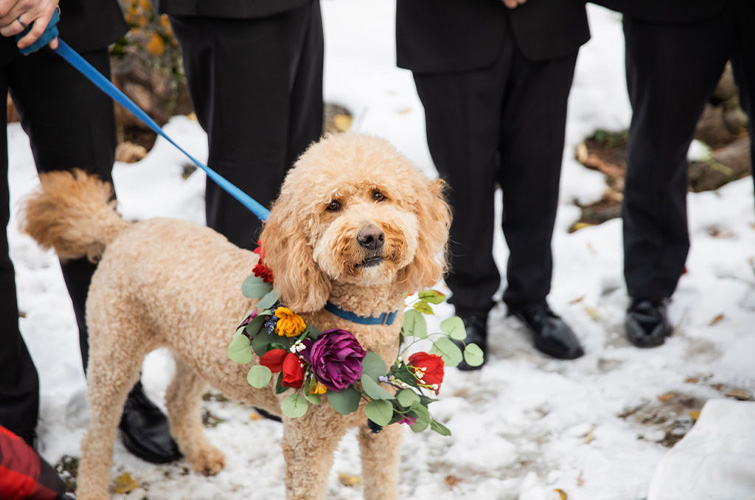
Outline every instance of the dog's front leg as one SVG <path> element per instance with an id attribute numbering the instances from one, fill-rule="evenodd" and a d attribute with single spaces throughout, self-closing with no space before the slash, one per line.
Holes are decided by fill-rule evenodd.
<path id="1" fill-rule="evenodd" d="M 327 420 L 320 415 L 315 415 L 322 407 L 314 408 L 310 407 L 309 412 L 306 416 L 294 419 L 284 418 L 284 429 L 282 443 L 282 447 L 286 465 L 286 471 L 285 482 L 288 500 L 319 500 L 324 499 L 328 476 L 333 463 L 333 455 L 340 441 L 346 430 L 346 426 L 340 421 L 339 416 L 329 416 Z"/>
<path id="2" fill-rule="evenodd" d="M 403 427 L 397 424 L 385 426 L 379 433 L 373 433 L 367 425 L 359 427 L 359 439 L 365 500 L 395 500 L 399 497 L 397 491 L 398 469 L 400 457 L 400 446 Z"/>

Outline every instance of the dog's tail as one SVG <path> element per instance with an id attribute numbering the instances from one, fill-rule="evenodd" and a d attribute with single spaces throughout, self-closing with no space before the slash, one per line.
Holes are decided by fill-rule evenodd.
<path id="1" fill-rule="evenodd" d="M 111 185 L 80 170 L 51 172 L 40 175 L 41 189 L 26 198 L 21 208 L 21 230 L 31 236 L 42 248 L 53 248 L 61 260 L 77 259 L 86 256 L 91 262 L 97 262 L 108 244 L 114 240 L 128 225 L 115 210 L 115 204 Z"/>

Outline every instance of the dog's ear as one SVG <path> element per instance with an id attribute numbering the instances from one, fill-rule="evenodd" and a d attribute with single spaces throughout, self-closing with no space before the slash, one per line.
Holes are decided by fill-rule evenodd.
<path id="1" fill-rule="evenodd" d="M 330 294 L 330 282 L 315 263 L 312 250 L 307 241 L 301 224 L 301 217 L 283 209 L 280 202 L 275 204 L 264 226 L 260 239 L 265 252 L 265 263 L 273 272 L 274 285 L 282 303 L 297 313 L 315 312 L 323 308 Z"/>
<path id="2" fill-rule="evenodd" d="M 447 267 L 446 254 L 449 230 L 451 222 L 451 209 L 445 200 L 444 193 L 446 185 L 442 179 L 431 182 L 423 181 L 423 185 L 418 187 L 415 191 L 418 197 L 414 208 L 419 224 L 419 239 L 418 246 L 414 259 L 404 270 L 403 280 L 408 293 L 420 291 L 433 286 L 442 278 Z"/>

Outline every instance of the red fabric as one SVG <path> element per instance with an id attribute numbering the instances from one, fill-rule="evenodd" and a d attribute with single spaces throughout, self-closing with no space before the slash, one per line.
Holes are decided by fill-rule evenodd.
<path id="1" fill-rule="evenodd" d="M 38 500 L 52 500 L 58 498 L 58 494 L 45 486 L 39 483 L 41 468 L 40 458 L 33 449 L 29 446 L 19 437 L 4 427 L 0 426 L 0 499 L 11 500 L 31 499 Z"/>

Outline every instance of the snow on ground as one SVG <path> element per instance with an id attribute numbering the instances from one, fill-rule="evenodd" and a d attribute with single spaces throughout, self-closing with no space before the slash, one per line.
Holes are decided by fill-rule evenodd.
<path id="1" fill-rule="evenodd" d="M 526 331 L 499 306 L 490 315 L 490 357 L 483 371 L 466 374 L 449 368 L 439 402 L 433 404 L 433 414 L 452 429 L 452 437 L 405 431 L 400 481 L 401 499 L 547 500 L 559 497 L 559 489 L 573 500 L 630 500 L 647 498 L 653 472 L 669 445 L 692 426 L 692 414 L 707 400 L 729 398 L 739 390 L 755 393 L 752 356 L 755 351 L 755 215 L 750 177 L 713 192 L 689 195 L 692 251 L 669 313 L 678 330 L 665 346 L 645 351 L 633 347 L 624 339 L 622 322 L 627 301 L 621 274 L 621 222 L 616 220 L 571 234 L 565 232 L 579 214 L 572 201 L 594 201 L 605 188 L 601 176 L 578 165 L 573 154 L 576 144 L 597 128 L 625 129 L 630 116 L 623 79 L 623 49 L 619 16 L 591 5 L 592 40 L 581 50 L 570 105 L 560 207 L 554 243 L 556 263 L 550 304 L 571 324 L 586 347 L 587 355 L 576 361 L 554 361 L 533 350 Z M 354 129 L 387 138 L 429 174 L 435 175 L 425 141 L 423 113 L 409 72 L 394 67 L 393 1 L 343 0 L 322 2 L 326 36 L 326 100 L 341 103 L 355 112 Z M 41 375 L 40 450 L 51 461 L 80 454 L 80 442 L 88 419 L 75 324 L 56 258 L 19 233 L 15 214 L 8 229 L 17 274 L 22 330 Z M 283 499 L 283 461 L 279 448 L 282 427 L 273 421 L 251 419 L 252 410 L 232 402 L 209 401 L 204 404 L 216 425 L 207 428 L 208 438 L 227 454 L 227 468 L 212 479 L 190 472 L 185 461 L 158 467 L 138 460 L 116 443 L 113 477 L 127 471 L 142 487 L 118 499 Z M 176 216 L 202 223 L 204 174 L 197 172 L 184 181 L 181 175 L 186 159 L 160 138 L 148 157 L 136 165 L 116 164 L 114 176 L 122 213 L 128 218 Z M 12 206 L 37 183 L 27 139 L 17 124 L 8 127 Z M 351 434 L 341 444 L 329 482 L 328 499 L 361 499 L 360 487 L 341 484 L 360 474 L 357 442 Z M 143 379 L 149 394 L 159 402 L 171 376 L 172 364 L 165 352 L 155 352 L 145 361 Z M 206 158 L 205 136 L 196 123 L 178 116 L 167 125 L 166 132 L 200 158 Z M 719 485 L 717 500 L 741 498 L 728 483 Z M 496 259 L 505 263 L 506 248 L 500 237 L 496 244 Z M 447 305 L 438 310 L 439 317 L 452 314 Z"/>

